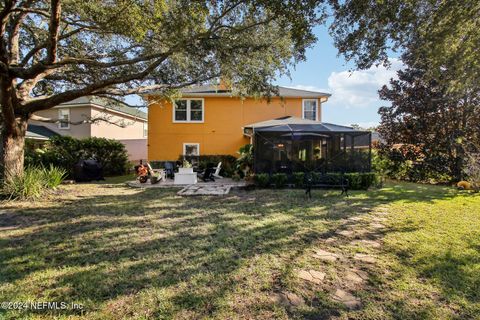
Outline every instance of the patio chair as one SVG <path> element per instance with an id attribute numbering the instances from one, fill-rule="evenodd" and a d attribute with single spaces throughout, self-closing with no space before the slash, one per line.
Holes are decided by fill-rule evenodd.
<path id="1" fill-rule="evenodd" d="M 214 171 L 215 173 L 215 168 L 209 167 L 208 167 L 201 173 L 197 174 L 197 175 L 202 181 L 206 182 L 210 181 L 215 182 Z"/>
<path id="2" fill-rule="evenodd" d="M 222 162 L 219 162 L 216 168 L 215 169 L 214 173 L 212 175 L 216 178 L 222 179 L 224 177 L 220 176 L 220 173 Z"/>
<path id="3" fill-rule="evenodd" d="M 166 177 L 169 178 L 173 179 L 175 174 L 174 171 L 174 166 L 172 162 L 165 162 L 164 166 L 165 168 Z"/>

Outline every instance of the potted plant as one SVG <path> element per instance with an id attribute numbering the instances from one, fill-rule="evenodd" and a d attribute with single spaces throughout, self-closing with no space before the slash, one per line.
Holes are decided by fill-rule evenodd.
<path id="1" fill-rule="evenodd" d="M 179 173 L 193 173 L 193 169 L 192 165 L 189 161 L 185 160 L 183 160 L 182 167 L 179 168 Z"/>

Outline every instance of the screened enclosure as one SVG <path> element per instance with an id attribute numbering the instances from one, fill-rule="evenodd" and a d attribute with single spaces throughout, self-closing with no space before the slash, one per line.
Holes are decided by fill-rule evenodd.
<path id="1" fill-rule="evenodd" d="M 289 117 L 285 117 L 252 125 L 250 128 L 252 133 L 254 146 L 254 172 L 259 173 L 290 173 L 299 171 L 336 172 L 371 172 L 371 133 L 367 131 L 361 131 L 348 127 Z"/>

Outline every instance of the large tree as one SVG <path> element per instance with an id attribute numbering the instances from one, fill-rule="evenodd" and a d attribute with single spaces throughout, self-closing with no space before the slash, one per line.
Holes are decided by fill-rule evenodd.
<path id="1" fill-rule="evenodd" d="M 116 97 L 147 92 L 152 89 L 169 95 L 177 89 L 192 84 L 205 82 L 220 76 L 234 83 L 241 92 L 252 94 L 258 93 L 267 94 L 275 89 L 269 85 L 279 73 L 286 73 L 290 65 L 304 58 L 305 49 L 314 42 L 313 27 L 325 17 L 319 7 L 320 0 L 293 1 L 289 0 L 206 0 L 202 1 L 132 0 L 4 0 L 0 6 L 0 120 L 2 140 L 0 144 L 0 181 L 22 173 L 24 140 L 28 120 L 34 112 L 47 109 L 82 96 L 90 95 Z"/>
<path id="2" fill-rule="evenodd" d="M 426 61 L 421 68 L 419 63 L 414 63 L 415 51 L 412 47 L 409 54 L 404 54 L 403 60 L 406 64 L 407 68 L 398 72 L 398 79 L 390 81 L 390 86 L 384 86 L 380 91 L 380 98 L 391 102 L 391 106 L 380 108 L 381 124 L 378 129 L 384 141 L 382 148 L 385 155 L 389 156 L 394 161 L 398 160 L 402 161 L 409 160 L 420 166 L 419 170 L 421 174 L 418 179 L 426 178 L 431 173 L 435 175 L 447 175 L 457 181 L 461 180 L 465 164 L 466 154 L 473 151 L 480 142 L 480 84 L 462 92 L 451 91 L 445 78 L 449 79 L 451 75 L 448 68 L 438 72 L 440 78 L 433 78 L 426 75 L 432 68 Z M 402 154 L 401 159 L 397 159 L 398 154 Z"/>
<path id="3" fill-rule="evenodd" d="M 355 62 L 357 67 L 361 69 L 368 68 L 373 64 L 382 62 L 387 63 L 392 50 L 404 52 L 415 46 L 417 54 L 411 61 L 411 65 L 427 63 L 431 67 L 426 70 L 426 76 L 436 79 L 443 77 L 444 70 L 448 68 L 451 77 L 443 79 L 448 84 L 448 91 L 463 91 L 468 90 L 480 82 L 480 51 L 478 47 L 480 43 L 480 1 L 475 0 L 329 0 L 332 4 L 333 22 L 330 28 L 336 46 L 341 54 Z"/>

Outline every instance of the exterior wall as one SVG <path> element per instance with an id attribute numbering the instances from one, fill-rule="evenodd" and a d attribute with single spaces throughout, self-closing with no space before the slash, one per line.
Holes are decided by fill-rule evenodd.
<path id="1" fill-rule="evenodd" d="M 86 123 L 87 124 L 72 125 L 67 129 L 60 129 L 57 123 L 50 123 L 38 121 L 30 120 L 29 123 L 34 124 L 40 125 L 44 126 L 61 135 L 71 136 L 75 138 L 85 138 L 91 136 L 90 124 Z M 80 107 L 64 108 L 66 109 L 70 109 L 70 119 L 72 122 L 81 121 L 87 119 L 91 117 L 91 107 L 86 106 L 84 107 Z M 43 110 L 35 113 L 36 115 L 47 118 L 54 119 L 58 119 L 59 113 L 59 108 L 51 108 L 53 109 Z"/>
<path id="2" fill-rule="evenodd" d="M 120 142 L 124 144 L 127 150 L 129 159 L 131 161 L 137 163 L 141 160 L 147 160 L 147 139 L 129 139 L 127 140 L 120 140 Z"/>
<path id="3" fill-rule="evenodd" d="M 238 98 L 226 97 L 204 97 L 204 123 L 173 123 L 173 108 L 171 102 L 164 102 L 150 105 L 148 115 L 149 124 L 148 139 L 148 160 L 176 160 L 183 152 L 183 143 L 200 143 L 200 155 L 229 154 L 237 156 L 237 152 L 240 147 L 250 142 L 249 138 L 243 135 L 243 127 L 249 124 L 286 116 L 302 117 L 302 98 L 275 98 L 269 103 L 264 100 L 247 99 L 242 101 Z M 319 99 L 318 104 L 319 121 L 321 121 L 321 105 Z"/>
<path id="4" fill-rule="evenodd" d="M 91 115 L 92 113 L 92 118 L 99 117 L 103 117 L 107 119 L 111 122 L 118 123 L 124 122 L 127 126 L 121 127 L 114 124 L 103 121 L 91 124 L 91 137 L 100 137 L 119 140 L 134 139 L 146 139 L 143 133 L 144 127 L 144 121 L 132 117 L 119 115 L 120 114 L 99 108 L 92 108 Z"/>

